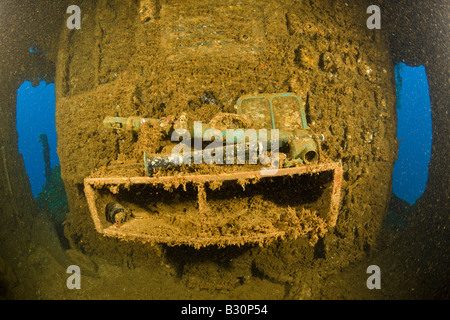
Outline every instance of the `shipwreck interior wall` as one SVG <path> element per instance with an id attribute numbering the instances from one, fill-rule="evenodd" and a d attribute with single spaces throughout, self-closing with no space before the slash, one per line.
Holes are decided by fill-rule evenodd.
<path id="1" fill-rule="evenodd" d="M 221 278 L 216 287 L 227 288 L 232 279 L 249 274 L 292 286 L 286 298 L 306 298 L 327 296 L 325 279 L 342 268 L 369 255 L 376 244 L 386 212 L 390 196 L 392 167 L 396 157 L 396 131 L 394 63 L 401 61 L 411 65 L 424 64 L 429 78 L 433 126 L 433 145 L 427 189 L 415 206 L 417 227 L 428 223 L 416 239 L 422 258 L 430 247 L 435 248 L 433 259 L 440 255 L 424 274 L 438 270 L 442 278 L 449 275 L 440 268 L 448 259 L 448 182 L 448 32 L 445 18 L 449 8 L 438 1 L 419 1 L 413 6 L 407 1 L 384 1 L 382 30 L 368 30 L 366 24 L 368 2 L 350 1 L 344 3 L 329 1 L 292 2 L 270 1 L 251 1 L 243 8 L 233 1 L 211 13 L 207 1 L 186 2 L 174 1 L 74 1 L 82 10 L 82 29 L 69 31 L 65 25 L 67 2 L 42 1 L 4 1 L 0 4 L 1 58 L 0 71 L 0 175 L 0 280 L 1 294 L 19 298 L 40 296 L 36 289 L 46 280 L 54 279 L 52 274 L 29 275 L 29 265 L 38 270 L 46 258 L 47 268 L 54 262 L 61 274 L 56 278 L 64 280 L 67 256 L 57 243 L 55 232 L 45 217 L 37 212 L 18 147 L 15 120 L 16 90 L 23 81 L 40 78 L 56 84 L 56 122 L 58 134 L 58 151 L 70 209 L 65 225 L 65 233 L 72 248 L 115 264 L 133 267 L 148 265 L 161 260 L 176 266 L 177 275 L 188 288 L 210 288 L 207 284 Z M 132 134 L 116 134 L 102 129 L 102 119 L 108 115 L 158 117 L 189 112 L 192 117 L 207 121 L 217 111 L 230 111 L 236 99 L 245 92 L 297 92 L 306 102 L 308 118 L 311 128 L 325 136 L 324 151 L 327 158 L 344 161 L 344 178 L 342 206 L 336 227 L 313 247 L 304 239 L 276 243 L 266 247 L 193 250 L 189 248 L 169 248 L 103 238 L 93 228 L 82 187 L 83 178 L 119 156 L 132 157 L 137 141 Z M 176 42 L 175 22 L 188 28 L 195 20 L 218 27 L 228 27 L 224 34 L 244 48 L 257 48 L 257 54 L 250 54 L 231 45 L 219 52 L 211 52 L 201 46 L 187 48 Z M 219 104 L 202 104 L 199 98 L 205 92 L 213 92 Z M 30 45 L 37 45 L 46 55 L 35 55 L 29 52 Z M 217 19 L 207 20 L 212 13 Z"/>
<path id="2" fill-rule="evenodd" d="M 110 239 L 100 239 L 93 229 L 82 187 L 84 177 L 119 157 L 133 158 L 138 143 L 132 133 L 115 133 L 101 128 L 103 118 L 108 115 L 118 116 L 145 115 L 156 118 L 187 113 L 190 119 L 209 121 L 214 113 L 231 110 L 239 95 L 257 92 L 296 92 L 305 100 L 311 128 L 325 136 L 323 147 L 324 158 L 343 161 L 345 177 L 342 207 L 336 229 L 325 236 L 320 249 L 301 245 L 305 239 L 281 243 L 263 250 L 254 264 L 270 277 L 287 276 L 299 268 L 299 263 L 307 267 L 314 261 L 303 258 L 319 255 L 333 261 L 335 266 L 343 266 L 370 251 L 383 220 L 390 194 L 392 167 L 396 154 L 395 130 L 396 126 L 393 70 L 385 33 L 367 29 L 361 7 L 355 3 L 348 6 L 325 3 L 306 5 L 273 1 L 248 3 L 244 6 L 236 2 L 216 5 L 215 20 L 211 20 L 207 1 L 159 3 L 152 8 L 147 20 L 137 3 L 104 2 L 85 9 L 86 18 L 80 31 L 63 30 L 57 64 L 56 87 L 57 103 L 56 119 L 62 175 L 68 190 L 71 212 L 66 222 L 66 234 L 74 246 L 81 246 L 85 251 L 111 255 L 109 247 L 118 247 L 117 254 L 128 257 L 128 251 L 148 250 L 146 245 L 125 243 Z M 217 51 L 194 41 L 215 39 L 217 30 L 223 32 L 220 36 L 228 43 Z M 204 92 L 211 92 L 220 104 L 203 104 L 198 102 Z M 200 23 L 206 31 L 190 31 Z M 188 29 L 193 40 L 186 39 L 186 34 Z M 303 249 L 292 255 L 300 245 Z M 290 263 L 281 262 L 287 257 Z M 286 272 L 287 265 L 293 268 Z"/>
<path id="3" fill-rule="evenodd" d="M 422 278 L 439 279 L 449 279 L 449 272 L 448 265 L 450 258 L 448 248 L 449 204 L 449 185 L 450 181 L 449 164 L 449 118 L 448 113 L 449 101 L 449 33 L 448 16 L 450 8 L 447 1 L 386 1 L 383 9 L 387 14 L 386 27 L 390 30 L 389 35 L 392 55 L 395 63 L 402 62 L 410 66 L 424 65 L 428 80 L 432 121 L 432 149 L 430 163 L 428 169 L 428 181 L 424 194 L 418 199 L 413 208 L 415 216 L 408 239 L 411 247 L 416 247 L 417 251 L 410 260 L 411 267 L 419 265 L 423 268 L 418 273 Z M 448 296 L 448 285 L 441 285 L 442 291 L 446 291 Z"/>

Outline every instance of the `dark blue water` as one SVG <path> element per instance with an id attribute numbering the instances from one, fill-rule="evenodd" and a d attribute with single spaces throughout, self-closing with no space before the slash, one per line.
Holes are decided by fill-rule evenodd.
<path id="1" fill-rule="evenodd" d="M 45 183 L 45 169 L 42 149 L 42 145 L 39 141 L 39 136 L 42 132 L 47 135 L 50 148 L 50 155 L 52 168 L 59 163 L 56 147 L 57 145 L 57 140 L 55 124 L 55 88 L 53 84 L 46 85 L 45 82 L 41 82 L 36 88 L 32 87 L 31 82 L 25 81 L 18 90 L 17 101 L 17 129 L 19 136 L 19 152 L 23 155 L 26 171 L 30 180 L 33 195 L 36 197 L 43 187 Z"/>
<path id="2" fill-rule="evenodd" d="M 394 166 L 393 181 L 393 192 L 399 197 L 412 204 L 420 197 L 425 189 L 428 178 L 428 165 L 430 160 L 432 140 L 431 111 L 428 83 L 424 66 L 416 67 L 409 67 L 402 63 L 396 66 L 397 97 L 398 129 L 397 135 L 399 142 L 398 158 Z"/>

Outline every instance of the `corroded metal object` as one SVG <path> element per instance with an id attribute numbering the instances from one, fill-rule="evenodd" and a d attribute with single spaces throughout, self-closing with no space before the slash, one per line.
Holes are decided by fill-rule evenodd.
<path id="1" fill-rule="evenodd" d="M 198 175 L 150 177 L 85 178 L 84 182 L 85 192 L 91 214 L 96 230 L 103 235 L 129 240 L 138 240 L 153 243 L 165 243 L 169 245 L 188 245 L 196 247 L 211 245 L 225 246 L 230 245 L 241 245 L 247 243 L 259 244 L 268 243 L 276 239 L 289 237 L 292 232 L 291 227 L 280 225 L 279 229 L 270 233 L 258 230 L 258 224 L 253 227 L 254 231 L 244 235 L 236 234 L 225 234 L 220 237 L 220 226 L 208 225 L 207 219 L 213 214 L 207 208 L 208 201 L 207 194 L 219 183 L 245 181 L 250 184 L 279 177 L 292 178 L 296 176 L 307 175 L 311 177 L 327 172 L 331 175 L 331 182 L 326 193 L 317 201 L 323 201 L 327 203 L 323 217 L 327 228 L 333 228 L 336 224 L 339 212 L 343 172 L 341 163 L 337 162 L 279 169 L 275 175 L 269 176 L 261 176 L 261 170 L 233 173 Z M 149 211 L 144 207 L 135 206 L 130 203 L 134 215 L 119 227 L 108 222 L 98 209 L 102 206 L 102 195 L 108 187 L 114 186 L 122 190 L 134 190 L 141 193 L 141 197 L 149 197 L 158 193 L 159 187 L 179 192 L 183 192 L 187 185 L 194 186 L 196 196 L 192 196 L 197 203 L 198 216 L 204 216 L 205 226 L 209 229 L 217 228 L 218 237 L 213 237 L 208 233 L 194 237 L 187 227 L 186 232 L 171 223 L 170 214 L 174 216 L 175 212 L 156 213 Z"/>
<path id="2" fill-rule="evenodd" d="M 262 168 L 241 170 L 237 167 L 209 174 L 177 172 L 178 165 L 193 163 L 195 157 L 202 159 L 202 148 L 187 154 L 144 154 L 144 163 L 147 176 L 127 176 L 89 177 L 84 180 L 85 192 L 89 208 L 97 231 L 107 236 L 173 245 L 190 245 L 197 247 L 212 245 L 239 245 L 247 243 L 267 243 L 275 239 L 301 236 L 316 231 L 315 237 L 322 236 L 325 231 L 335 226 L 338 215 L 343 172 L 341 162 L 320 163 L 320 140 L 308 128 L 302 99 L 291 93 L 244 96 L 237 100 L 236 114 L 219 114 L 208 124 L 198 129 L 189 122 L 185 114 L 177 119 L 156 119 L 108 117 L 104 119 L 104 128 L 141 132 L 144 122 L 160 127 L 168 136 L 177 129 L 182 129 L 193 139 L 202 138 L 207 129 L 214 129 L 217 134 L 218 148 L 223 145 L 223 160 L 228 160 L 226 148 L 232 146 L 235 155 L 242 151 L 247 158 L 246 166 L 250 163 L 251 145 L 244 129 L 232 136 L 227 134 L 228 129 L 224 124 L 237 123 L 260 130 L 265 128 L 264 135 L 256 134 L 258 141 L 266 142 L 264 151 L 285 155 L 276 165 L 276 170 L 267 175 Z M 129 211 L 127 217 L 117 225 L 116 215 Z M 177 174 L 164 175 L 158 172 L 162 168 L 169 168 Z M 277 144 L 271 139 L 272 129 L 277 129 Z M 267 205 L 280 213 L 268 212 Z M 100 213 L 106 205 L 106 215 Z"/>
<path id="3" fill-rule="evenodd" d="M 111 202 L 106 205 L 105 210 L 105 216 L 107 221 L 111 223 L 116 223 L 120 224 L 126 222 L 126 221 L 128 217 L 128 210 L 126 209 L 120 204 L 116 202 Z"/>

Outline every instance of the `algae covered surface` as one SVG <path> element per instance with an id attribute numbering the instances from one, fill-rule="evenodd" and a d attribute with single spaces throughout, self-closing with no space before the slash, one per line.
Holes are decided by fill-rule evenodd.
<path id="1" fill-rule="evenodd" d="M 287 241 L 282 240 L 260 247 L 249 244 L 245 273 L 250 275 L 255 268 L 262 277 L 282 282 L 307 272 L 327 273 L 364 257 L 374 244 L 384 218 L 390 194 L 392 166 L 396 156 L 395 121 L 395 90 L 392 64 L 383 31 L 375 34 L 367 27 L 358 5 L 264 1 L 246 2 L 228 1 L 215 4 L 213 11 L 208 1 L 162 3 L 154 7 L 151 0 L 147 11 L 131 3 L 116 2 L 103 8 L 101 4 L 93 8 L 80 32 L 63 31 L 59 59 L 61 67 L 57 75 L 57 94 L 56 120 L 60 142 L 59 153 L 71 209 L 65 224 L 65 234 L 72 246 L 106 259 L 123 259 L 133 264 L 148 257 L 149 246 L 141 243 L 120 242 L 100 236 L 92 227 L 92 221 L 81 187 L 85 178 L 91 176 L 112 176 L 107 168 L 122 163 L 141 163 L 143 149 L 153 153 L 165 153 L 172 147 L 155 129 L 136 132 L 103 129 L 102 121 L 107 116 L 178 119 L 183 113 L 188 120 L 209 123 L 218 113 L 235 113 L 236 99 L 247 94 L 293 92 L 305 102 L 308 123 L 312 131 L 323 136 L 321 158 L 332 162 L 341 161 L 345 170 L 341 206 L 337 224 L 332 232 L 325 232 L 319 221 L 303 223 L 305 230 L 316 228 L 312 238 L 297 228 L 299 236 Z M 228 198 L 226 191 L 219 191 L 208 203 L 225 213 L 226 221 L 212 223 L 217 216 L 190 216 L 189 206 L 175 195 L 167 195 L 171 200 L 168 204 L 140 203 L 151 212 L 156 208 L 172 214 L 167 217 L 174 228 L 184 224 L 193 236 L 204 233 L 208 223 L 219 226 L 216 237 L 243 219 L 258 218 L 267 222 L 254 224 L 270 232 L 270 215 L 295 223 L 289 217 L 302 197 L 296 186 L 277 183 L 267 186 L 264 195 L 239 199 L 247 193 L 236 185 Z M 203 275 L 208 273 L 212 262 L 203 262 L 199 251 L 198 262 L 184 263 L 181 258 L 174 260 L 182 266 L 181 280 L 197 277 L 206 281 L 201 286 L 214 286 Z M 234 170 L 225 166 L 212 167 L 202 164 L 194 169 L 198 174 Z M 161 256 L 166 259 L 189 248 L 163 246 Z M 276 190 L 286 196 L 265 203 Z M 181 168 L 167 174 L 178 175 L 193 168 Z M 126 190 L 118 190 L 117 196 L 126 202 Z M 245 232 L 245 221 L 240 224 L 243 230 L 231 229 L 230 233 Z M 133 174 L 143 174 L 142 169 L 133 168 Z M 167 243 L 176 243 L 176 233 Z M 235 255 L 231 246 L 225 251 Z M 332 264 L 322 264 L 324 257 Z M 213 250 L 205 248 L 214 257 Z M 117 248 L 112 254 L 110 246 Z"/>
<path id="2" fill-rule="evenodd" d="M 56 122 L 60 166 L 48 173 L 47 183 L 35 201 L 26 198 L 26 182 L 21 189 L 25 196 L 18 200 L 6 187 L 0 206 L 0 213 L 15 213 L 0 225 L 5 245 L 0 258 L 0 295 L 12 299 L 376 299 L 448 297 L 448 287 L 442 285 L 442 279 L 448 279 L 447 262 L 445 217 L 427 219 L 421 210 L 407 205 L 391 194 L 393 164 L 397 158 L 395 74 L 391 29 L 371 30 L 366 26 L 368 2 L 362 1 L 219 1 L 110 1 L 103 0 L 94 2 L 79 1 L 83 19 L 81 29 L 69 29 L 62 20 L 48 55 L 53 61 L 56 95 Z M 180 125 L 180 118 L 214 125 L 222 130 L 231 126 L 252 127 L 251 122 L 235 123 L 236 103 L 240 96 L 289 92 L 301 97 L 309 129 L 320 143 L 320 163 L 341 163 L 343 172 L 336 218 L 330 225 L 329 209 L 333 180 L 331 172 L 200 184 L 186 183 L 183 177 L 239 173 L 261 169 L 259 165 L 219 165 L 199 164 L 160 169 L 152 179 L 174 178 L 170 184 L 91 184 L 96 193 L 90 194 L 84 179 L 148 178 L 144 165 L 144 154 L 167 155 L 176 144 L 162 127 L 149 124 L 136 131 L 109 129 L 102 124 L 106 117 L 135 117 L 161 120 Z M 125 206 L 136 225 L 110 223 L 106 209 L 112 201 Z M 152 217 L 153 234 L 165 241 L 144 241 L 138 237 L 129 237 L 148 216 Z M 370 290 L 366 283 L 369 265 L 378 265 L 382 271 L 382 290 Z M 81 290 L 70 290 L 66 284 L 69 265 L 79 266 L 82 274 Z M 10 151 L 2 159 L 15 186 L 24 171 L 9 164 Z M 431 263 L 427 262 L 429 244 L 437 251 L 446 253 Z M 6 174 L 0 171 L 0 183 L 6 186 Z M 287 124 L 295 116 L 285 113 L 283 119 Z M 98 225 L 116 236 L 104 236 Z M 95 202 L 99 215 L 93 214 L 91 200 Z M 255 235 L 275 234 L 270 240 Z M 20 201 L 26 204 L 21 208 L 13 204 Z"/>

